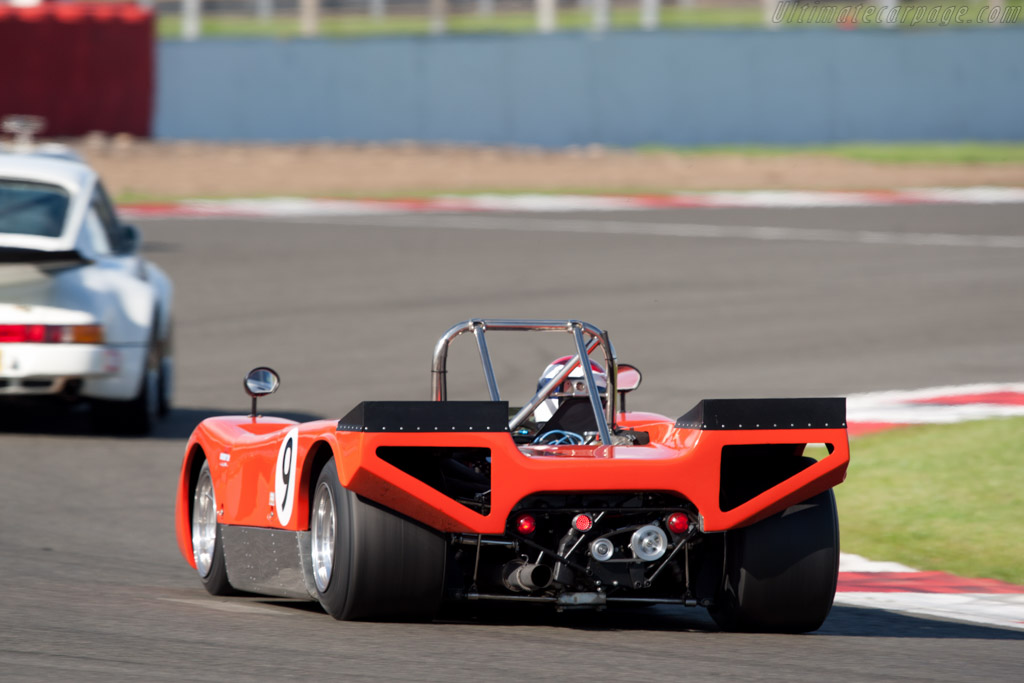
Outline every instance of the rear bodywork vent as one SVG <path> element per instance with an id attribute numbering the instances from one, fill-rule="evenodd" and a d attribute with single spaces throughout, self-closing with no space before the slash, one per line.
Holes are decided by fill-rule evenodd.
<path id="1" fill-rule="evenodd" d="M 471 447 L 442 447 L 382 446 L 377 449 L 376 454 L 382 460 L 465 506 L 481 514 L 487 514 L 489 494 L 491 488 L 490 465 L 490 449 Z"/>
<path id="2" fill-rule="evenodd" d="M 813 458 L 803 456 L 806 444 L 796 444 L 758 444 L 725 446 L 722 450 L 719 506 L 723 512 L 727 512 L 743 504 L 815 463 Z M 832 444 L 825 444 L 830 454 L 833 449 Z"/>

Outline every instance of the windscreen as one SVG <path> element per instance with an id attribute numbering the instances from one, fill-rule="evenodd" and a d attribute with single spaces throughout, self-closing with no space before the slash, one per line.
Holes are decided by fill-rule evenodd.
<path id="1" fill-rule="evenodd" d="M 0 178 L 0 233 L 8 233 L 50 237 L 57 237 L 61 234 L 70 199 L 68 192 L 55 185 Z"/>

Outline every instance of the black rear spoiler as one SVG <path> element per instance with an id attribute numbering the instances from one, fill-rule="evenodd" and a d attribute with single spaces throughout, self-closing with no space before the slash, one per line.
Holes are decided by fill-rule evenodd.
<path id="1" fill-rule="evenodd" d="M 83 265 L 93 262 L 74 250 L 60 251 L 49 251 L 10 247 L 0 247 L 0 264 L 21 264 L 34 265 L 44 269 L 56 269 L 74 267 Z"/>
<path id="2" fill-rule="evenodd" d="M 507 432 L 509 410 L 507 401 L 364 401 L 339 420 L 337 431 L 394 432 L 464 432 L 468 431 L 487 432 Z"/>
<path id="3" fill-rule="evenodd" d="M 838 428 L 846 428 L 846 398 L 784 398 L 780 399 L 704 399 L 676 421 L 676 428 L 718 430 Z"/>

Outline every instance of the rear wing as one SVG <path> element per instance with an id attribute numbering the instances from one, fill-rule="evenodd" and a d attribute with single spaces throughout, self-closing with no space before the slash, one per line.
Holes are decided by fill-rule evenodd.
<path id="1" fill-rule="evenodd" d="M 710 430 L 749 430 L 846 428 L 846 398 L 783 398 L 779 399 L 704 399 L 676 421 L 676 428 Z"/>
<path id="2" fill-rule="evenodd" d="M 58 269 L 83 265 L 93 262 L 76 251 L 72 250 L 56 251 L 0 246 L 0 264 L 21 264 L 34 265 L 43 269 Z"/>
<path id="3" fill-rule="evenodd" d="M 507 401 L 363 401 L 338 421 L 337 431 L 352 431 L 402 433 L 464 432 L 508 432 L 508 407 Z"/>

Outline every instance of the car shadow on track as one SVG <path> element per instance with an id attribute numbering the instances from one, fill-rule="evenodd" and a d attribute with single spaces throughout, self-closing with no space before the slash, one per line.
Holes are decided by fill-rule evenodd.
<path id="1" fill-rule="evenodd" d="M 533 609 L 523 606 L 499 610 L 481 609 L 474 617 L 456 619 L 450 623 L 476 623 L 492 625 L 542 625 L 576 629 L 719 632 L 720 630 L 704 609 L 669 606 L 635 607 L 610 609 L 603 612 L 569 611 L 559 614 L 550 609 Z M 1024 640 L 1024 632 L 981 625 L 931 619 L 873 609 L 835 606 L 822 628 L 807 635 L 816 637 L 827 636 L 886 638 L 934 638 L 993 640 Z"/>
<path id="2" fill-rule="evenodd" d="M 145 438 L 179 440 L 187 439 L 195 428 L 203 419 L 214 416 L 240 413 L 237 409 L 194 407 L 175 408 L 166 416 L 160 419 L 149 435 L 124 435 L 98 429 L 93 423 L 86 406 L 13 406 L 0 413 L 0 434 L 51 435 L 93 437 Z M 275 411 L 274 416 L 300 422 L 325 419 L 321 416 L 303 412 Z"/>
<path id="3" fill-rule="evenodd" d="M 474 605 L 449 615 L 443 615 L 439 621 L 446 623 L 475 624 L 494 626 L 520 626 L 539 625 L 576 630 L 613 631 L 620 630 L 713 632 L 719 630 L 704 609 L 653 605 L 649 606 L 615 606 L 602 611 L 568 609 L 560 613 L 550 606 L 542 605 L 518 605 L 496 604 L 492 605 Z"/>
<path id="4" fill-rule="evenodd" d="M 598 631 L 641 631 L 719 633 L 724 637 L 755 637 L 762 634 L 733 634 L 721 632 L 704 609 L 668 606 L 618 607 L 604 611 L 570 610 L 559 613 L 549 606 L 496 604 L 492 605 L 462 604 L 444 610 L 434 624 L 439 625 L 476 625 L 490 627 L 512 627 L 535 626 Z M 802 637 L 840 637 L 995 640 L 1024 641 L 1024 632 L 981 625 L 925 618 L 873 609 L 835 606 L 821 629 Z M 290 609 L 323 614 L 325 619 L 330 619 L 315 602 L 257 598 L 254 602 Z"/>
<path id="5" fill-rule="evenodd" d="M 1024 631 L 1014 630 L 975 624 L 934 619 L 875 609 L 835 606 L 821 629 L 813 635 L 827 636 L 904 638 L 1002 640 L 1024 640 Z"/>

